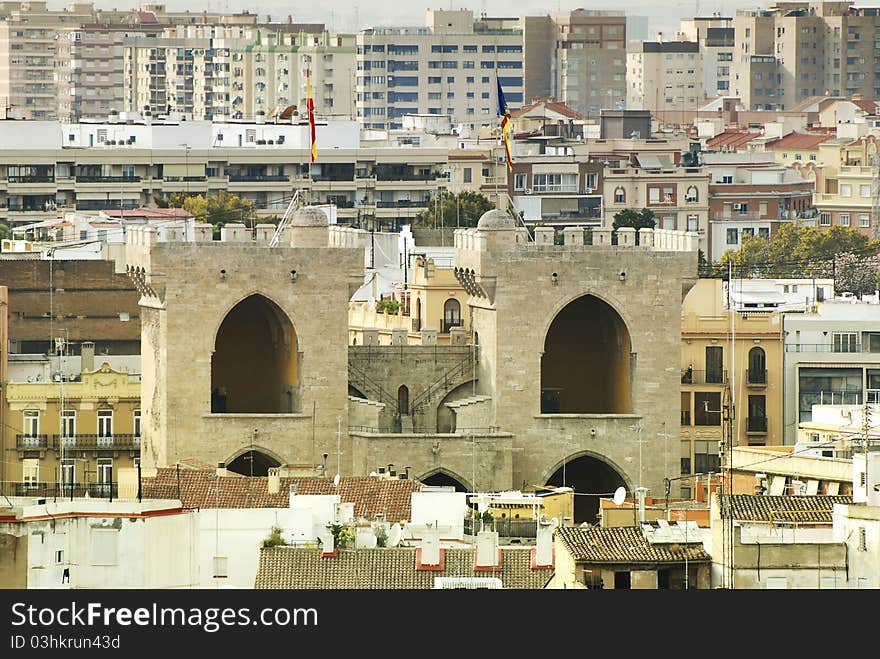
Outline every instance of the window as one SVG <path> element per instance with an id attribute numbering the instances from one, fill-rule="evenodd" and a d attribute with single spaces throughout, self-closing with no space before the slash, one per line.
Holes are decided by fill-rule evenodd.
<path id="1" fill-rule="evenodd" d="M 135 437 L 141 437 L 141 410 L 136 408 L 133 412 L 133 433 Z"/>
<path id="2" fill-rule="evenodd" d="M 831 214 L 826 212 L 821 212 L 819 219 L 819 226 L 831 226 L 832 223 L 831 218 Z"/>
<path id="3" fill-rule="evenodd" d="M 698 474 L 716 472 L 720 471 L 720 459 L 718 453 L 718 441 L 701 441 L 694 441 L 694 473 Z"/>
<path id="4" fill-rule="evenodd" d="M 852 186 L 849 184 L 840 184 L 840 197 L 852 197 Z"/>
<path id="5" fill-rule="evenodd" d="M 687 231 L 692 232 L 698 232 L 699 228 L 699 220 L 698 216 L 694 215 L 687 215 Z"/>
<path id="6" fill-rule="evenodd" d="M 734 228 L 728 228 L 726 231 L 726 244 L 731 245 L 735 245 L 739 243 L 738 233 L 738 229 Z"/>
<path id="7" fill-rule="evenodd" d="M 472 181 L 472 169 L 470 168 L 464 168 L 463 171 L 463 182 L 466 183 L 471 183 Z"/>
<path id="8" fill-rule="evenodd" d="M 656 188 L 648 188 L 648 198 L 649 202 L 654 204 L 659 203 L 660 199 L 660 189 L 655 187 Z"/>
<path id="9" fill-rule="evenodd" d="M 859 186 L 860 193 L 860 197 L 867 198 L 871 197 L 871 186 L 868 184 L 863 184 Z"/>
<path id="10" fill-rule="evenodd" d="M 870 227 L 870 216 L 867 214 L 859 214 L 859 226 L 864 228 L 865 227 Z"/>
<path id="11" fill-rule="evenodd" d="M 691 445 L 690 441 L 681 441 L 681 452 L 680 471 L 682 475 L 689 475 L 691 472 Z"/>
<path id="12" fill-rule="evenodd" d="M 97 415 L 97 420 L 98 424 L 97 431 L 99 444 L 105 444 L 112 443 L 113 427 L 113 410 L 109 409 L 99 409 Z"/>
<path id="13" fill-rule="evenodd" d="M 838 221 L 839 225 L 847 227 L 850 225 L 850 217 L 848 213 L 840 213 L 838 217 Z"/>
<path id="14" fill-rule="evenodd" d="M 623 187 L 617 187 L 614 192 L 614 203 L 618 204 L 622 204 L 626 202 L 626 196 L 625 191 Z"/>
<path id="15" fill-rule="evenodd" d="M 22 482 L 25 488 L 33 488 L 38 486 L 39 480 L 39 474 L 40 460 L 36 458 L 30 458 L 22 460 Z"/>
<path id="16" fill-rule="evenodd" d="M 858 333 L 841 333 L 835 332 L 833 335 L 833 352 L 840 353 L 850 353 L 859 352 L 858 339 Z"/>
<path id="17" fill-rule="evenodd" d="M 37 410 L 23 410 L 23 423 L 24 421 L 23 433 L 26 439 L 30 438 L 34 439 L 38 438 L 39 432 L 39 428 L 40 412 Z"/>
<path id="18" fill-rule="evenodd" d="M 62 411 L 61 420 L 61 426 L 62 444 L 65 446 L 72 446 L 75 444 L 76 430 L 76 411 L 66 409 Z"/>
<path id="19" fill-rule="evenodd" d="M 686 192 L 685 199 L 688 202 L 694 202 L 698 201 L 698 194 L 696 186 L 689 186 Z"/>
<path id="20" fill-rule="evenodd" d="M 514 190 L 524 190 L 526 185 L 526 174 L 522 173 L 518 173 L 514 175 Z"/>

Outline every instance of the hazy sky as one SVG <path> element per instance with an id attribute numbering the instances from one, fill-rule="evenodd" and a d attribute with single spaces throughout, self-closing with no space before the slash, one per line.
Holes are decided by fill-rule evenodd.
<path id="1" fill-rule="evenodd" d="M 614 2 L 603 0 L 599 2 L 555 0 L 474 0 L 468 3 L 461 0 L 427 2 L 423 0 L 408 1 L 394 0 L 324 0 L 296 5 L 287 0 L 262 0 L 258 3 L 251 0 L 167 0 L 163 2 L 169 10 L 247 11 L 271 16 L 272 20 L 284 19 L 290 13 L 297 22 L 323 22 L 336 29 L 352 31 L 361 27 L 394 24 L 423 25 L 426 8 L 470 8 L 476 13 L 483 11 L 490 15 L 500 16 L 539 15 L 578 8 L 593 9 L 622 9 L 629 14 L 649 16 L 652 37 L 658 30 L 668 34 L 676 29 L 679 17 L 692 16 L 698 11 L 702 15 L 720 12 L 732 15 L 736 9 L 745 8 L 766 7 L 776 3 L 738 0 L 621 0 Z M 92 0 L 97 7 L 120 8 L 147 3 L 133 0 Z M 59 8 L 68 3 L 58 0 L 49 0 L 49 6 Z"/>

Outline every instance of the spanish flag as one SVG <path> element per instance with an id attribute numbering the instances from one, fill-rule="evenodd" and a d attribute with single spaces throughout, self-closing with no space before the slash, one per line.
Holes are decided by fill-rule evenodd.
<path id="1" fill-rule="evenodd" d="M 310 77 L 310 70 L 307 68 L 306 73 L 307 99 L 308 119 L 310 128 L 310 141 L 311 147 L 310 162 L 315 162 L 317 159 L 316 134 L 314 111 L 314 102 Z"/>
<path id="2" fill-rule="evenodd" d="M 500 119 L 502 136 L 504 143 L 508 169 L 512 171 L 512 158 L 510 149 L 509 132 L 509 124 L 511 113 L 506 101 L 500 81 L 496 75 L 498 103 L 498 112 Z"/>

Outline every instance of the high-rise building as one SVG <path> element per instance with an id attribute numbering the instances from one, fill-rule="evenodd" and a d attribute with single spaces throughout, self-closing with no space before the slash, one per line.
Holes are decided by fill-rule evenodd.
<path id="1" fill-rule="evenodd" d="M 621 108 L 626 98 L 626 55 L 627 19 L 623 11 L 579 9 L 553 17 L 524 17 L 525 81 L 526 100 L 554 98 L 589 118 L 598 119 L 601 109 Z"/>
<path id="2" fill-rule="evenodd" d="M 703 72 L 703 90 L 706 98 L 729 95 L 735 43 L 734 32 L 734 18 L 717 15 L 682 19 L 680 23 L 680 31 L 688 41 L 698 42 Z"/>
<path id="3" fill-rule="evenodd" d="M 402 117 L 407 114 L 446 115 L 469 132 L 498 122 L 497 80 L 503 88 L 506 101 L 512 110 L 523 104 L 523 37 L 519 18 L 491 18 L 484 15 L 475 20 L 471 10 L 444 11 L 428 9 L 426 27 L 370 28 L 357 34 L 357 65 L 356 102 L 358 119 L 366 129 L 402 128 Z"/>
<path id="4" fill-rule="evenodd" d="M 880 34 L 880 7 L 855 7 L 853 1 L 839 2 L 790 2 L 765 10 L 738 11 L 735 20 L 736 46 L 732 91 L 751 109 L 791 109 L 808 98 L 829 94 L 848 96 L 858 93 L 870 98 L 880 95 L 880 79 L 873 66 L 880 54 L 876 39 Z"/>
<path id="5" fill-rule="evenodd" d="M 631 42 L 627 56 L 627 107 L 634 109 L 680 111 L 683 118 L 685 112 L 696 110 L 704 99 L 702 63 L 698 42 L 679 40 L 669 42 L 659 41 Z"/>

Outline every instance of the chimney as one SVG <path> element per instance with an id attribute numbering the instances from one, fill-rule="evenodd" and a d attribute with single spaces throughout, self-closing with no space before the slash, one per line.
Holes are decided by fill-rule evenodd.
<path id="1" fill-rule="evenodd" d="M 94 342 L 86 341 L 81 344 L 81 372 L 90 372 L 94 371 L 94 364 L 95 346 Z"/>
<path id="2" fill-rule="evenodd" d="M 439 566 L 441 562 L 440 537 L 439 529 L 429 524 L 423 534 L 422 542 L 419 547 L 420 553 L 420 558 L 419 563 L 424 566 Z"/>
<path id="3" fill-rule="evenodd" d="M 320 537 L 322 550 L 322 557 L 332 557 L 337 555 L 337 552 L 334 541 L 334 537 L 328 526 L 322 530 Z"/>
<path id="4" fill-rule="evenodd" d="M 222 477 L 227 476 L 227 471 L 226 466 L 224 462 L 218 462 L 216 472 L 217 476 Z"/>
<path id="5" fill-rule="evenodd" d="M 279 468 L 268 468 L 268 477 L 267 486 L 269 494 L 278 494 L 280 490 L 280 479 Z"/>
<path id="6" fill-rule="evenodd" d="M 501 569 L 501 553 L 499 549 L 498 533 L 495 531 L 480 531 L 477 535 L 476 545 L 475 570 L 482 569 Z"/>
<path id="7" fill-rule="evenodd" d="M 648 489 L 643 487 L 636 487 L 635 491 L 638 501 L 638 513 L 639 523 L 645 523 L 645 497 Z"/>
<path id="8" fill-rule="evenodd" d="M 554 561 L 553 550 L 553 536 L 555 525 L 549 522 L 542 516 L 538 522 L 536 540 L 536 546 L 534 554 L 534 568 L 542 568 L 552 566 Z"/>
<path id="9" fill-rule="evenodd" d="M 294 483 L 289 485 L 289 507 L 292 508 L 294 507 L 293 502 L 296 496 L 297 492 L 297 485 Z"/>

